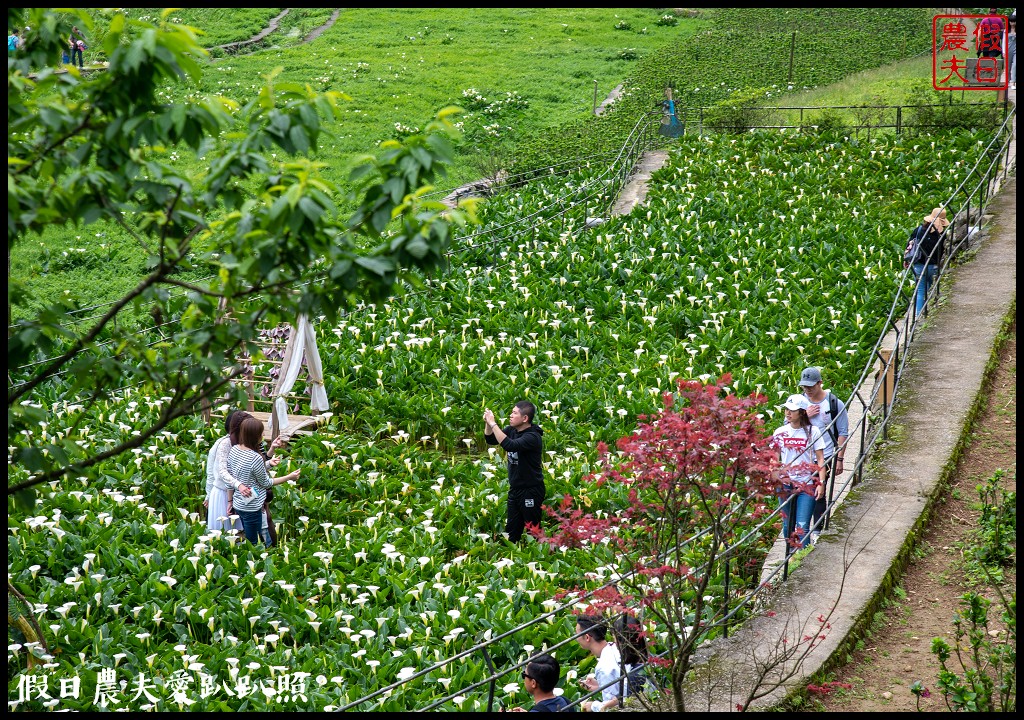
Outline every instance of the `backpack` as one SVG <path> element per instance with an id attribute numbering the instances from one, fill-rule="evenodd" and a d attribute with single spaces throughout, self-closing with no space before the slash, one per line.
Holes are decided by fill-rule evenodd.
<path id="1" fill-rule="evenodd" d="M 15 35 L 10 35 L 8 39 L 8 50 L 10 54 L 16 51 L 18 46 L 18 37 Z"/>
<path id="2" fill-rule="evenodd" d="M 923 233 L 921 232 L 922 228 L 919 226 L 912 231 L 908 240 L 903 257 L 903 263 L 911 265 L 916 263 L 920 245 L 920 238 Z"/>
<path id="3" fill-rule="evenodd" d="M 835 422 L 839 411 L 838 408 L 838 401 L 834 393 L 830 391 L 829 394 L 829 409 L 832 422 L 831 426 L 828 431 L 833 441 L 833 447 L 835 451 L 838 451 L 838 430 Z"/>

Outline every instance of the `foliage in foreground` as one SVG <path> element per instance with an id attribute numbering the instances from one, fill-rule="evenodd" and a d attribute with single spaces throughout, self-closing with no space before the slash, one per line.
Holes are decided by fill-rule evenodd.
<path id="1" fill-rule="evenodd" d="M 200 77 L 204 55 L 191 28 L 170 23 L 155 25 L 114 15 L 102 36 L 110 61 L 107 71 L 83 77 L 73 70 L 57 75 L 47 64 L 61 49 L 68 26 L 55 12 L 38 8 L 27 15 L 32 28 L 24 48 L 8 62 L 8 249 L 49 228 L 105 221 L 123 228 L 146 258 L 147 274 L 126 294 L 82 322 L 75 317 L 76 298 L 48 297 L 9 330 L 9 362 L 29 371 L 8 393 L 8 442 L 46 419 L 30 401 L 32 390 L 60 375 L 68 379 L 71 393 L 96 401 L 116 389 L 137 384 L 172 399 L 158 418 L 133 438 L 98 455 L 85 454 L 76 443 L 59 437 L 12 450 L 11 466 L 32 474 L 14 490 L 79 472 L 102 459 L 138 447 L 173 420 L 225 390 L 242 369 L 235 361 L 245 352 L 257 356 L 256 333 L 260 323 L 311 312 L 333 318 L 359 300 L 386 297 L 396 281 L 414 269 L 432 270 L 443 264 L 451 222 L 465 222 L 465 214 L 422 198 L 451 157 L 449 109 L 422 134 L 383 144 L 379 156 L 362 157 L 351 178 L 359 189 L 356 211 L 348 218 L 337 215 L 338 188 L 321 176 L 321 166 L 312 160 L 327 117 L 337 117 L 342 93 L 316 93 L 307 85 L 279 82 L 272 71 L 258 94 L 243 106 L 220 96 L 187 103 L 162 99 L 163 82 Z M 129 308 L 151 308 L 153 316 L 181 319 L 169 336 L 156 341 L 116 324 L 117 317 Z M 7 295 L 9 308 L 31 305 L 25 285 L 12 277 Z M 202 168 L 187 172 L 176 161 L 179 146 L 209 160 Z M 178 274 L 204 264 L 215 273 L 208 281 L 184 282 Z M 19 11 L 9 11 L 9 24 L 24 25 Z M 168 291 L 177 286 L 188 292 L 172 300 Z"/>
<path id="2" fill-rule="evenodd" d="M 954 616 L 954 641 L 952 646 L 942 638 L 933 638 L 931 651 L 938 657 L 941 667 L 937 685 L 951 711 L 1014 712 L 1016 704 L 1016 592 L 1008 598 L 1000 595 L 1002 628 L 994 629 L 988 614 L 993 602 L 974 592 L 967 592 L 962 599 L 963 611 Z"/>

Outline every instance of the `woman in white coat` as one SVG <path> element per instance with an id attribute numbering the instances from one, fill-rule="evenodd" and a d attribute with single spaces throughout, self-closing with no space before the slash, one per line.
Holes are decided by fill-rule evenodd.
<path id="1" fill-rule="evenodd" d="M 242 526 L 237 517 L 231 519 L 231 499 L 229 491 L 239 491 L 246 495 L 251 494 L 251 490 L 232 476 L 227 469 L 227 458 L 232 445 L 231 436 L 237 433 L 238 426 L 246 413 L 236 410 L 228 414 L 225 420 L 226 435 L 215 442 L 208 455 L 206 467 L 207 474 L 205 507 L 207 508 L 207 525 L 209 530 L 242 531 Z"/>

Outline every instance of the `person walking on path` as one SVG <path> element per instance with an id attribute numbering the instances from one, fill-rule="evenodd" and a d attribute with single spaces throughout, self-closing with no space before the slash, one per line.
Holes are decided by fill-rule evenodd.
<path id="1" fill-rule="evenodd" d="M 229 470 L 233 476 L 253 490 L 252 495 L 234 499 L 234 508 L 240 519 L 247 540 L 254 545 L 258 543 L 262 529 L 263 513 L 267 488 L 298 478 L 300 474 L 300 469 L 276 479 L 268 475 L 265 457 L 258 451 L 263 437 L 264 425 L 259 419 L 249 416 L 242 421 L 239 430 L 239 443 L 231 448 L 228 461 Z"/>
<path id="2" fill-rule="evenodd" d="M 602 618 L 592 615 L 579 615 L 577 619 L 577 642 L 598 660 L 594 673 L 581 680 L 581 686 L 589 692 L 601 691 L 601 698 L 583 702 L 579 705 L 583 711 L 600 712 L 612 709 L 620 703 L 618 695 L 621 661 L 620 653 L 617 646 L 607 641 L 607 627 Z"/>
<path id="3" fill-rule="evenodd" d="M 485 440 L 488 445 L 498 445 L 506 451 L 509 487 L 505 530 L 509 541 L 515 543 L 519 541 L 527 524 L 539 527 L 541 520 L 541 507 L 545 498 L 546 490 L 543 478 L 542 454 L 543 448 L 543 433 L 541 428 L 533 423 L 536 409 L 533 403 L 523 400 L 516 404 L 510 414 L 509 425 L 502 429 L 496 424 L 493 412 L 489 409 L 484 411 Z"/>
<path id="4" fill-rule="evenodd" d="M 935 207 L 930 214 L 925 216 L 921 224 L 911 232 L 908 245 L 913 251 L 905 256 L 905 265 L 911 264 L 917 283 L 915 310 L 915 317 L 926 312 L 926 303 L 929 291 L 941 264 L 944 250 L 941 235 L 949 224 L 945 208 Z"/>
<path id="5" fill-rule="evenodd" d="M 16 28 L 11 31 L 8 37 L 8 50 L 9 56 L 14 55 L 21 46 L 22 46 L 23 42 L 20 36 L 20 30 Z"/>
<path id="6" fill-rule="evenodd" d="M 812 425 L 807 412 L 809 401 L 803 394 L 793 394 L 788 397 L 785 405 L 786 423 L 774 432 L 771 443 L 779 452 L 782 466 L 779 472 L 781 482 L 780 501 L 783 505 L 784 531 L 786 539 L 806 548 L 810 541 L 809 530 L 815 502 L 824 496 L 825 471 L 824 464 L 824 441 L 820 431 Z"/>
<path id="7" fill-rule="evenodd" d="M 576 708 L 570 706 L 568 701 L 562 696 L 556 695 L 554 691 L 560 678 L 560 665 L 554 657 L 546 653 L 542 653 L 528 661 L 522 672 L 524 688 L 532 697 L 535 703 L 529 712 L 576 712 Z M 510 708 L 510 712 L 526 712 L 523 708 Z"/>
<path id="8" fill-rule="evenodd" d="M 844 462 L 845 446 L 849 433 L 849 422 L 845 403 L 830 391 L 824 390 L 820 368 L 810 367 L 803 370 L 799 383 L 801 389 L 808 401 L 807 414 L 812 424 L 822 435 L 825 444 L 824 451 L 826 493 L 828 493 L 828 483 L 834 483 L 834 479 L 844 472 Z M 827 501 L 831 501 L 831 493 L 826 497 L 824 492 L 821 498 L 816 500 L 812 516 L 811 544 L 816 543 L 822 527 L 821 520 L 825 513 Z"/>
<path id="9" fill-rule="evenodd" d="M 1007 37 L 1007 58 L 1009 77 L 1009 89 L 1015 92 L 1016 86 L 1016 14 L 1014 10 L 1008 17 L 1009 27 Z"/>

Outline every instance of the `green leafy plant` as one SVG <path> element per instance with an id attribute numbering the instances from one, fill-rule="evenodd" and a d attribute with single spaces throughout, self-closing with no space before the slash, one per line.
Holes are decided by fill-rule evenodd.
<path id="1" fill-rule="evenodd" d="M 952 646 L 942 638 L 933 638 L 931 649 L 938 659 L 941 667 L 937 684 L 949 709 L 955 711 L 1014 712 L 1016 705 L 1016 602 L 1015 593 L 1008 599 L 1000 596 L 1003 612 L 1001 618 L 1006 627 L 1005 640 L 998 639 L 1005 634 L 1000 630 L 990 634 L 989 612 L 991 601 L 974 592 L 967 592 L 962 599 L 963 610 L 954 617 L 954 642 Z M 955 670 L 951 661 L 954 657 L 958 666 Z"/>
<path id="2" fill-rule="evenodd" d="M 722 132 L 742 133 L 754 128 L 771 124 L 773 113 L 772 109 L 764 106 L 767 91 L 762 87 L 734 92 L 729 98 L 718 102 L 705 112 L 704 121 L 705 129 Z"/>
<path id="3" fill-rule="evenodd" d="M 849 128 L 845 118 L 840 111 L 831 108 L 820 111 L 817 116 L 811 119 L 809 124 L 805 126 L 801 129 L 805 131 L 810 131 L 826 137 L 842 137 L 849 134 Z"/>
<path id="4" fill-rule="evenodd" d="M 928 688 L 923 685 L 922 681 L 918 680 L 911 684 L 910 689 L 911 693 L 916 697 L 916 707 L 917 711 L 921 711 L 920 703 L 922 698 L 929 698 L 931 694 Z"/>
<path id="5" fill-rule="evenodd" d="M 614 28 L 621 31 L 628 31 L 632 30 L 632 24 L 626 20 L 622 19 L 615 23 Z"/>
<path id="6" fill-rule="evenodd" d="M 979 102 L 976 97 L 987 93 L 968 93 L 964 101 L 956 101 L 954 97 L 955 93 L 939 91 L 929 88 L 917 88 L 908 99 L 905 115 L 905 120 L 911 134 L 918 135 L 945 130 L 961 129 L 966 130 L 989 129 L 996 128 L 1001 120 L 1001 106 L 997 103 Z"/>
<path id="7" fill-rule="evenodd" d="M 1016 492 L 1004 490 L 1006 471 L 1000 468 L 982 484 L 977 486 L 980 502 L 979 528 L 976 533 L 978 538 L 976 558 L 987 567 L 1005 566 L 1011 564 L 1015 551 L 1016 529 Z"/>
<path id="8" fill-rule="evenodd" d="M 668 13 L 660 16 L 656 22 L 657 25 L 662 26 L 675 27 L 678 23 L 678 18 L 675 14 Z"/>

